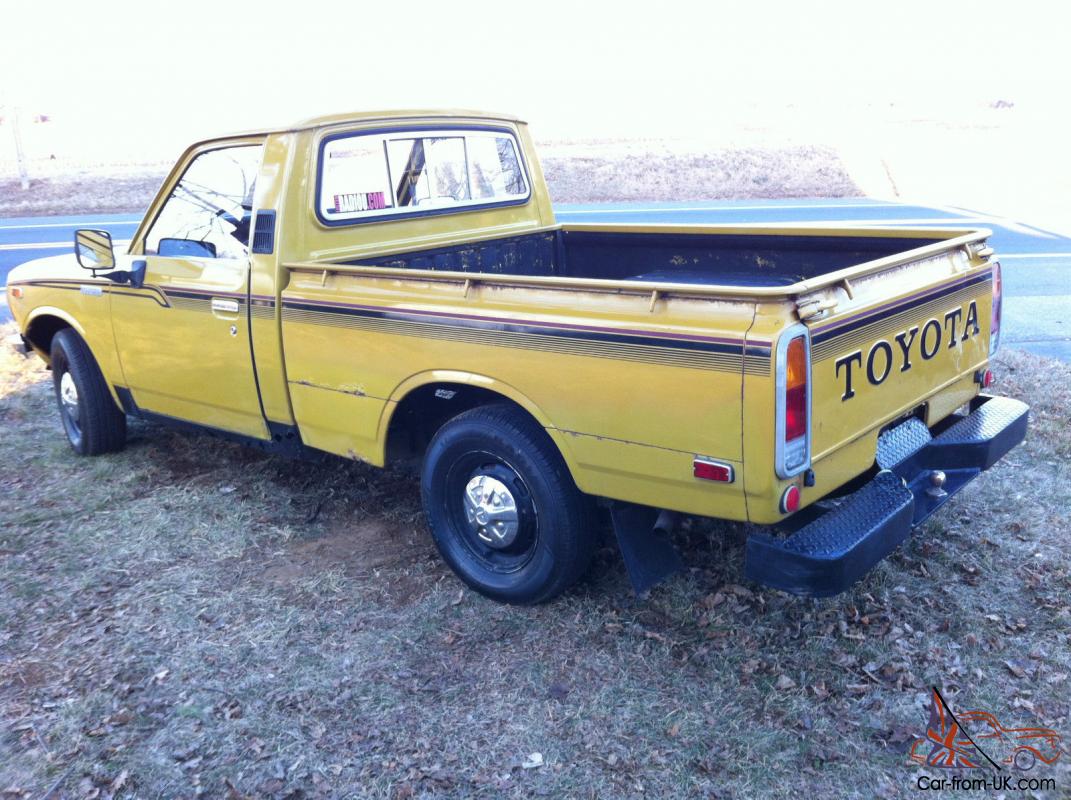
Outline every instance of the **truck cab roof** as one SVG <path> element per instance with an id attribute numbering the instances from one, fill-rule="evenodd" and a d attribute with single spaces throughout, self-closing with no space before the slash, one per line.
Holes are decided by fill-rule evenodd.
<path id="1" fill-rule="evenodd" d="M 380 121 L 387 122 L 432 119 L 471 119 L 495 121 L 517 124 L 526 124 L 524 120 L 510 114 L 467 109 L 389 109 L 385 110 L 337 112 L 309 117 L 287 125 L 266 126 L 207 137 L 193 144 L 192 147 L 215 141 L 308 130 L 352 123 L 362 123 Z"/>

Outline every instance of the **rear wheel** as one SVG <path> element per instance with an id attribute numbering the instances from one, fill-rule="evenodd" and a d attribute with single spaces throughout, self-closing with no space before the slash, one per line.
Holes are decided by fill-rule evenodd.
<path id="1" fill-rule="evenodd" d="M 64 429 L 71 446 L 78 455 L 92 456 L 121 450 L 126 442 L 126 418 L 114 403 L 105 380 L 87 345 L 74 329 L 66 329 L 56 333 L 51 346 L 51 362 L 55 392 Z"/>
<path id="2" fill-rule="evenodd" d="M 547 601 L 571 586 L 588 568 L 596 543 L 588 499 L 577 489 L 560 454 L 545 431 L 523 412 L 509 405 L 490 405 L 467 411 L 444 424 L 428 447 L 422 471 L 422 500 L 432 536 L 443 558 L 470 587 L 494 599 L 514 604 L 532 604 Z"/>

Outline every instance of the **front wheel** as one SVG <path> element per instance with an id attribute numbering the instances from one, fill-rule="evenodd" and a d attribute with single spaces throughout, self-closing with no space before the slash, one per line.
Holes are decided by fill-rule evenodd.
<path id="1" fill-rule="evenodd" d="M 487 597 L 514 604 L 532 604 L 547 601 L 571 586 L 589 566 L 596 542 L 589 501 L 576 487 L 561 456 L 545 431 L 522 411 L 507 405 L 490 405 L 468 411 L 447 422 L 437 433 L 426 452 L 422 473 L 422 501 L 432 536 L 442 556 L 465 583 Z"/>
<path id="2" fill-rule="evenodd" d="M 56 333 L 51 346 L 51 362 L 55 393 L 65 433 L 72 448 L 78 455 L 93 456 L 120 450 L 124 447 L 126 438 L 126 416 L 116 407 L 104 378 L 90 350 L 78 333 L 71 328 Z"/>

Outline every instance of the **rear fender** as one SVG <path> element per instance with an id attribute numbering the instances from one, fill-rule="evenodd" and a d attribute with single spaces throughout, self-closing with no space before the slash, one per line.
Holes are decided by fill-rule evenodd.
<path id="1" fill-rule="evenodd" d="M 527 412 L 545 429 L 551 429 L 555 427 L 543 410 L 512 385 L 488 376 L 465 371 L 451 370 L 431 370 L 412 375 L 396 387 L 384 407 L 378 427 L 377 436 L 380 458 L 385 458 L 386 443 L 392 417 L 400 402 L 413 391 L 430 384 L 445 383 L 469 385 L 495 393 L 515 403 Z M 561 453 L 573 475 L 577 474 L 575 461 L 567 447 L 561 446 Z"/>

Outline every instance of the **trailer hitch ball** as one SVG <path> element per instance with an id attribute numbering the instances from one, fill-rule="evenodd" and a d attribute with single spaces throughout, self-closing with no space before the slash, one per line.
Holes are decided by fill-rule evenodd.
<path id="1" fill-rule="evenodd" d="M 941 498 L 946 496 L 947 494 L 944 488 L 947 478 L 945 472 L 938 470 L 933 470 L 930 474 L 929 478 L 930 484 L 926 491 L 927 495 L 934 498 Z"/>

